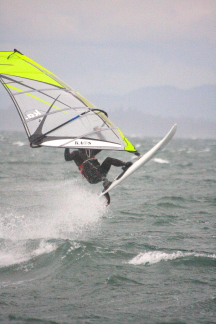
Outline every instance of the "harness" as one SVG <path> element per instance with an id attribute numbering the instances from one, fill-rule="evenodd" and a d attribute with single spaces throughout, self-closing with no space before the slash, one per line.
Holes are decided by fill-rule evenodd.
<path id="1" fill-rule="evenodd" d="M 84 166 L 86 162 L 93 160 L 98 160 L 95 158 L 90 158 L 85 161 L 78 167 L 81 174 L 83 178 L 85 178 L 84 173 Z"/>

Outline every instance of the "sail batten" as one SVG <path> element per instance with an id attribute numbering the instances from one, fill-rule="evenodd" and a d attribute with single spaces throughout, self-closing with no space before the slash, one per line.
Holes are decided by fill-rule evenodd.
<path id="1" fill-rule="evenodd" d="M 120 129 L 113 124 L 109 119 L 106 112 L 97 108 L 78 92 L 67 85 L 51 72 L 26 56 L 16 50 L 13 52 L 0 52 L 0 81 L 6 89 L 13 101 L 22 121 L 30 143 L 31 147 L 45 146 L 58 147 L 102 149 L 107 150 L 116 150 L 137 151 L 134 147 L 123 134 Z"/>

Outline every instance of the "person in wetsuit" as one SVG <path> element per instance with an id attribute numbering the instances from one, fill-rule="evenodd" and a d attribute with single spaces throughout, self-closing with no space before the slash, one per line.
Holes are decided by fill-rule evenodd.
<path id="1" fill-rule="evenodd" d="M 107 175 L 112 165 L 118 167 L 122 167 L 123 171 L 124 171 L 132 165 L 132 162 L 124 162 L 118 159 L 107 157 L 101 165 L 95 156 L 102 150 L 92 149 L 80 149 L 70 152 L 69 148 L 66 148 L 64 155 L 66 161 L 74 161 L 78 167 L 83 177 L 86 178 L 89 183 L 94 184 L 99 183 L 97 182 L 103 181 L 104 189 L 108 188 L 111 183 L 107 180 Z"/>

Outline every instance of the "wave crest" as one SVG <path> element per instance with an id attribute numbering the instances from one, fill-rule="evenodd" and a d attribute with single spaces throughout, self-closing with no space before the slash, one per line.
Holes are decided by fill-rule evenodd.
<path id="1" fill-rule="evenodd" d="M 172 253 L 168 253 L 160 251 L 150 251 L 148 252 L 140 253 L 128 262 L 129 264 L 134 265 L 145 265 L 149 264 L 149 265 L 161 262 L 162 261 L 167 261 L 190 256 L 199 257 L 201 257 L 216 258 L 216 255 L 214 254 L 209 255 L 200 253 L 188 252 L 177 251 Z"/>

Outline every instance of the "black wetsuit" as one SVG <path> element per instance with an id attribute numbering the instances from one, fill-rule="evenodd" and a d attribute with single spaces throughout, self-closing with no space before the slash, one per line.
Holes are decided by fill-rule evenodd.
<path id="1" fill-rule="evenodd" d="M 84 149 L 75 150 L 70 153 L 69 149 L 67 148 L 66 147 L 64 156 L 66 161 L 74 161 L 78 167 L 82 175 L 87 179 L 89 183 L 94 184 L 98 183 L 98 182 L 107 180 L 106 177 L 112 165 L 118 167 L 122 167 L 126 165 L 126 163 L 120 160 L 114 158 L 108 157 L 104 160 L 102 164 L 101 165 L 95 157 L 101 150 L 95 150 L 97 149 L 92 150 Z"/>

